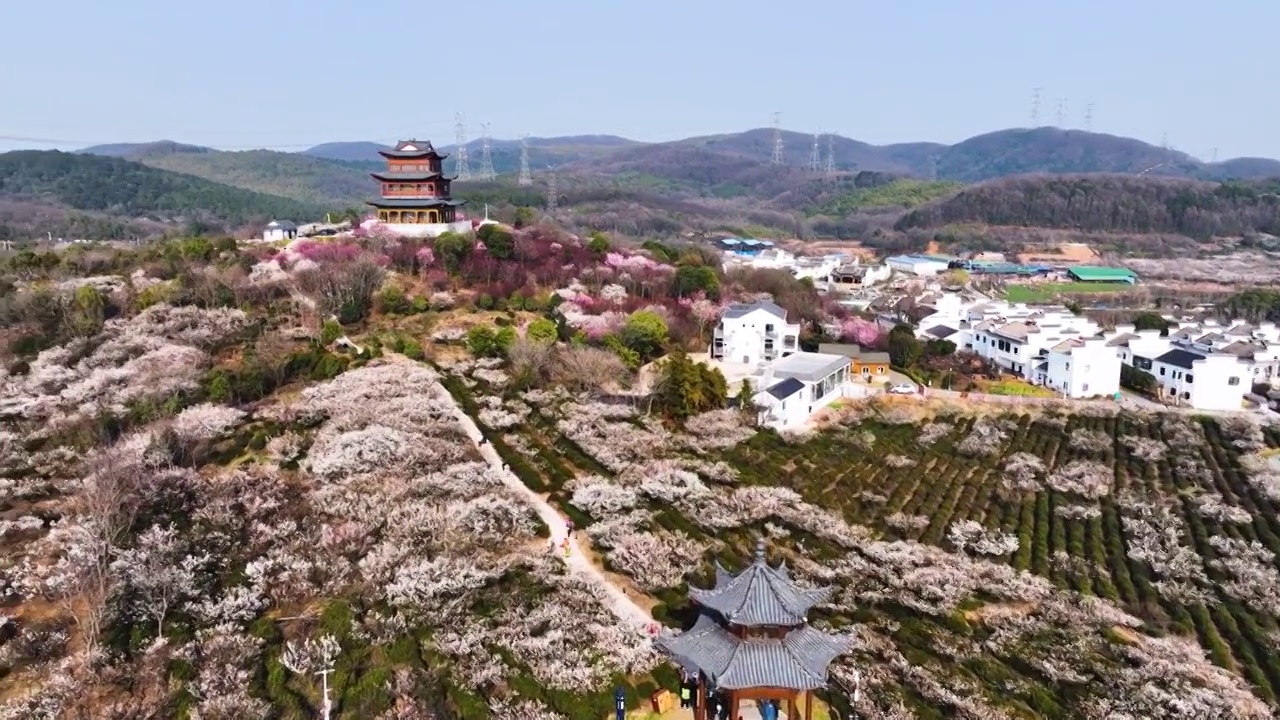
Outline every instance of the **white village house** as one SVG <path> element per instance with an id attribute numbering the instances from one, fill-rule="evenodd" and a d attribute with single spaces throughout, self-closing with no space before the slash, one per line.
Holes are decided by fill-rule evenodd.
<path id="1" fill-rule="evenodd" d="M 267 242 L 287 240 L 292 240 L 296 238 L 298 234 L 298 228 L 294 222 L 286 220 L 273 220 L 265 227 L 263 235 L 263 241 Z"/>
<path id="2" fill-rule="evenodd" d="M 787 356 L 799 351 L 800 324 L 788 323 L 785 310 L 771 301 L 760 301 L 752 303 L 738 303 L 728 306 L 714 330 L 709 356 L 715 360 L 754 366 Z"/>
<path id="3" fill-rule="evenodd" d="M 767 367 L 759 381 L 753 401 L 760 408 L 759 423 L 778 430 L 803 427 L 815 412 L 850 394 L 852 375 L 850 358 L 840 355 L 805 352 L 798 352 L 778 360 Z"/>
<path id="4" fill-rule="evenodd" d="M 1068 398 L 1077 399 L 1093 397 L 1114 396 L 1120 389 L 1121 360 L 1103 336 L 1065 340 L 1049 349 L 1046 360 L 1036 367 L 1036 382 L 1053 389 Z"/>
<path id="5" fill-rule="evenodd" d="M 1171 331 L 1165 336 L 1158 330 L 1138 330 L 1124 323 L 1109 331 L 1060 307 L 1038 307 L 980 299 L 969 299 L 958 293 L 931 293 L 927 305 L 935 311 L 922 319 L 916 334 L 922 339 L 949 339 L 961 350 L 975 352 L 1010 373 L 1073 398 L 1110 396 L 1118 392 L 1121 365 L 1152 374 L 1163 399 L 1181 406 L 1209 410 L 1240 410 L 1254 383 L 1280 387 L 1280 331 L 1273 322 L 1262 324 L 1172 321 Z"/>
<path id="6" fill-rule="evenodd" d="M 1179 405 L 1208 410 L 1241 410 L 1244 393 L 1249 391 L 1250 369 L 1247 362 L 1235 355 L 1227 353 L 1201 353 L 1175 348 L 1156 358 L 1150 371 L 1158 383 L 1162 396 L 1170 399 Z"/>

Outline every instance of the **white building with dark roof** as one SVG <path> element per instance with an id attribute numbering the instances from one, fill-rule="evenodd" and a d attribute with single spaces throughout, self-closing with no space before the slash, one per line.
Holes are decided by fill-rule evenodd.
<path id="1" fill-rule="evenodd" d="M 786 311 L 772 301 L 760 301 L 751 303 L 739 303 L 728 306 L 714 330 L 709 354 L 712 359 L 726 362 L 757 365 L 788 356 L 798 351 L 798 341 L 801 326 L 797 323 L 788 323 Z"/>
<path id="2" fill-rule="evenodd" d="M 1174 348 L 1154 359 L 1150 373 L 1155 377 L 1161 396 L 1179 405 L 1208 410 L 1241 410 L 1244 396 L 1251 388 L 1251 368 L 1247 362 L 1235 355 L 1223 353 L 1199 353 L 1186 349 Z"/>
<path id="3" fill-rule="evenodd" d="M 777 429 L 802 428 L 816 412 L 842 398 L 852 395 L 852 359 L 843 355 L 803 352 L 797 352 L 779 360 L 768 366 L 759 381 L 754 401 L 760 409 L 760 424 Z"/>
<path id="4" fill-rule="evenodd" d="M 1119 393 L 1122 361 L 1104 337 L 1091 337 L 1066 340 L 1048 349 L 1046 360 L 1037 364 L 1035 382 L 1055 390 L 1067 398 L 1078 399 L 1094 397 L 1111 397 Z"/>
<path id="5" fill-rule="evenodd" d="M 269 242 L 291 240 L 295 239 L 298 234 L 298 228 L 296 224 L 291 221 L 285 220 L 272 220 L 265 228 L 263 234 L 263 242 Z"/>

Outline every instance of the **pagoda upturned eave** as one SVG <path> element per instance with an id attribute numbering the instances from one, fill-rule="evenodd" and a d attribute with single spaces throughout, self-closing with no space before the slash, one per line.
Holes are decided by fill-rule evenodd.
<path id="1" fill-rule="evenodd" d="M 462 207 L 466 202 L 442 198 L 378 198 L 380 199 L 366 201 L 367 204 L 377 208 L 388 209 L 425 209 L 449 207 Z"/>
<path id="2" fill-rule="evenodd" d="M 427 171 L 413 172 L 389 171 L 370 172 L 371 177 L 377 180 L 385 182 L 417 182 L 435 180 L 453 180 L 454 178 L 443 177 L 440 172 Z"/>
<path id="3" fill-rule="evenodd" d="M 789 632 L 782 638 L 741 638 L 727 631 L 705 612 L 690 630 L 678 635 L 660 637 L 657 642 L 658 647 L 681 665 L 695 667 L 712 679 L 718 689 L 737 690 L 767 687 L 801 691 L 822 689 L 828 685 L 828 667 L 834 659 L 848 650 L 853 642 L 851 636 L 834 636 L 805 625 Z"/>
<path id="4" fill-rule="evenodd" d="M 434 157 L 442 160 L 448 158 L 449 154 L 442 154 L 437 152 L 434 148 L 427 146 L 427 147 L 410 151 L 390 150 L 378 150 L 379 154 L 385 158 L 398 160 Z"/>
<path id="5" fill-rule="evenodd" d="M 716 587 L 709 589 L 690 588 L 689 598 L 700 605 L 717 612 L 729 623 L 744 627 L 795 627 L 805 623 L 810 609 L 830 597 L 834 589 L 829 587 L 802 590 L 793 583 L 784 563 L 776 568 L 770 567 L 764 559 L 763 548 L 759 548 L 755 561 L 742 572 L 734 576 L 716 562 Z"/>

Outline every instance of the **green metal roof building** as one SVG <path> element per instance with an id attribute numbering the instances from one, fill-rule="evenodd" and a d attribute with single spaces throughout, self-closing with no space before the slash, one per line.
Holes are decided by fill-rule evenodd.
<path id="1" fill-rule="evenodd" d="M 1125 268 L 1086 266 L 1075 266 L 1066 270 L 1072 279 L 1079 282 L 1095 282 L 1136 284 L 1137 276 L 1132 271 Z"/>

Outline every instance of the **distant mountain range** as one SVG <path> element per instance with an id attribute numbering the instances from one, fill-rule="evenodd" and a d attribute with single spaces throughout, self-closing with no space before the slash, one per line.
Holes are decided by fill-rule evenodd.
<path id="1" fill-rule="evenodd" d="M 1190 156 L 1133 139 L 1083 131 L 1044 127 L 1032 129 L 1009 129 L 977 136 L 953 145 L 926 142 L 875 145 L 837 136 L 819 144 L 824 165 L 829 148 L 838 172 L 869 171 L 943 181 L 970 183 L 1020 174 L 1135 173 L 1206 180 L 1270 178 L 1280 176 L 1280 161 L 1262 158 L 1240 158 L 1207 164 Z M 739 133 L 698 137 L 663 143 L 644 143 L 610 135 L 528 138 L 527 143 L 531 169 L 536 176 L 554 167 L 558 175 L 576 176 L 593 185 L 605 184 L 661 192 L 681 192 L 698 196 L 773 198 L 793 190 L 812 176 L 801 172 L 809 162 L 812 135 L 782 132 L 785 169 L 768 165 L 773 151 L 773 130 L 757 129 Z M 378 142 L 326 142 L 298 153 L 261 150 L 229 152 L 168 141 L 150 143 L 101 145 L 80 152 L 118 157 L 247 189 L 313 203 L 348 205 L 361 203 L 374 189 L 366 173 L 383 165 Z M 518 169 L 521 143 L 517 140 L 494 140 L 489 150 L 496 173 L 511 180 Z M 472 174 L 481 168 L 482 140 L 466 145 Z M 457 156 L 457 147 L 439 144 L 441 152 Z"/>
<path id="2" fill-rule="evenodd" d="M 819 142 L 823 165 L 830 148 L 836 176 L 808 171 L 812 135 L 782 132 L 784 165 L 771 165 L 774 131 L 763 129 L 660 143 L 644 143 L 610 135 L 530 138 L 526 141 L 535 188 L 519 188 L 514 182 L 521 152 L 520 140 L 494 140 L 488 150 L 498 176 L 497 182 L 458 181 L 454 193 L 473 204 L 541 206 L 549 169 L 554 168 L 564 208 L 573 208 L 573 221 L 634 234 L 715 229 L 784 233 L 795 232 L 802 217 L 817 233 L 859 237 L 869 229 L 868 212 L 882 232 L 914 232 L 936 222 L 982 222 L 987 195 L 964 194 L 962 204 L 940 205 L 971 184 L 1014 175 L 1025 179 L 996 192 L 1004 218 L 1015 193 L 1026 194 L 1055 176 L 1105 174 L 1131 178 L 1102 185 L 1107 203 L 1137 190 L 1144 182 L 1253 181 L 1280 176 L 1280 160 L 1244 157 L 1212 164 L 1132 138 L 1046 127 L 995 131 L 952 145 L 926 142 L 874 145 L 838 136 Z M 69 212 L 111 223 L 144 219 L 150 228 L 197 220 L 232 227 L 282 216 L 301 221 L 364 204 L 377 190 L 367 173 L 384 165 L 378 142 L 327 142 L 300 152 L 253 150 L 232 152 L 170 141 L 101 145 L 74 154 L 30 151 L 0 155 L 0 226 L 7 222 L 10 236 L 46 226 Z M 466 145 L 473 176 L 481 168 L 483 144 L 477 140 Z M 1221 227 L 1271 227 L 1270 219 L 1222 220 Z M 1144 203 L 1165 203 L 1167 192 L 1140 192 Z M 904 212 L 927 206 L 940 209 L 919 213 L 892 230 Z M 1204 186 L 1196 190 L 1202 204 L 1214 201 Z M 457 148 L 448 143 L 437 147 L 456 160 Z M 1057 199 L 1061 184 L 1046 194 Z"/>

